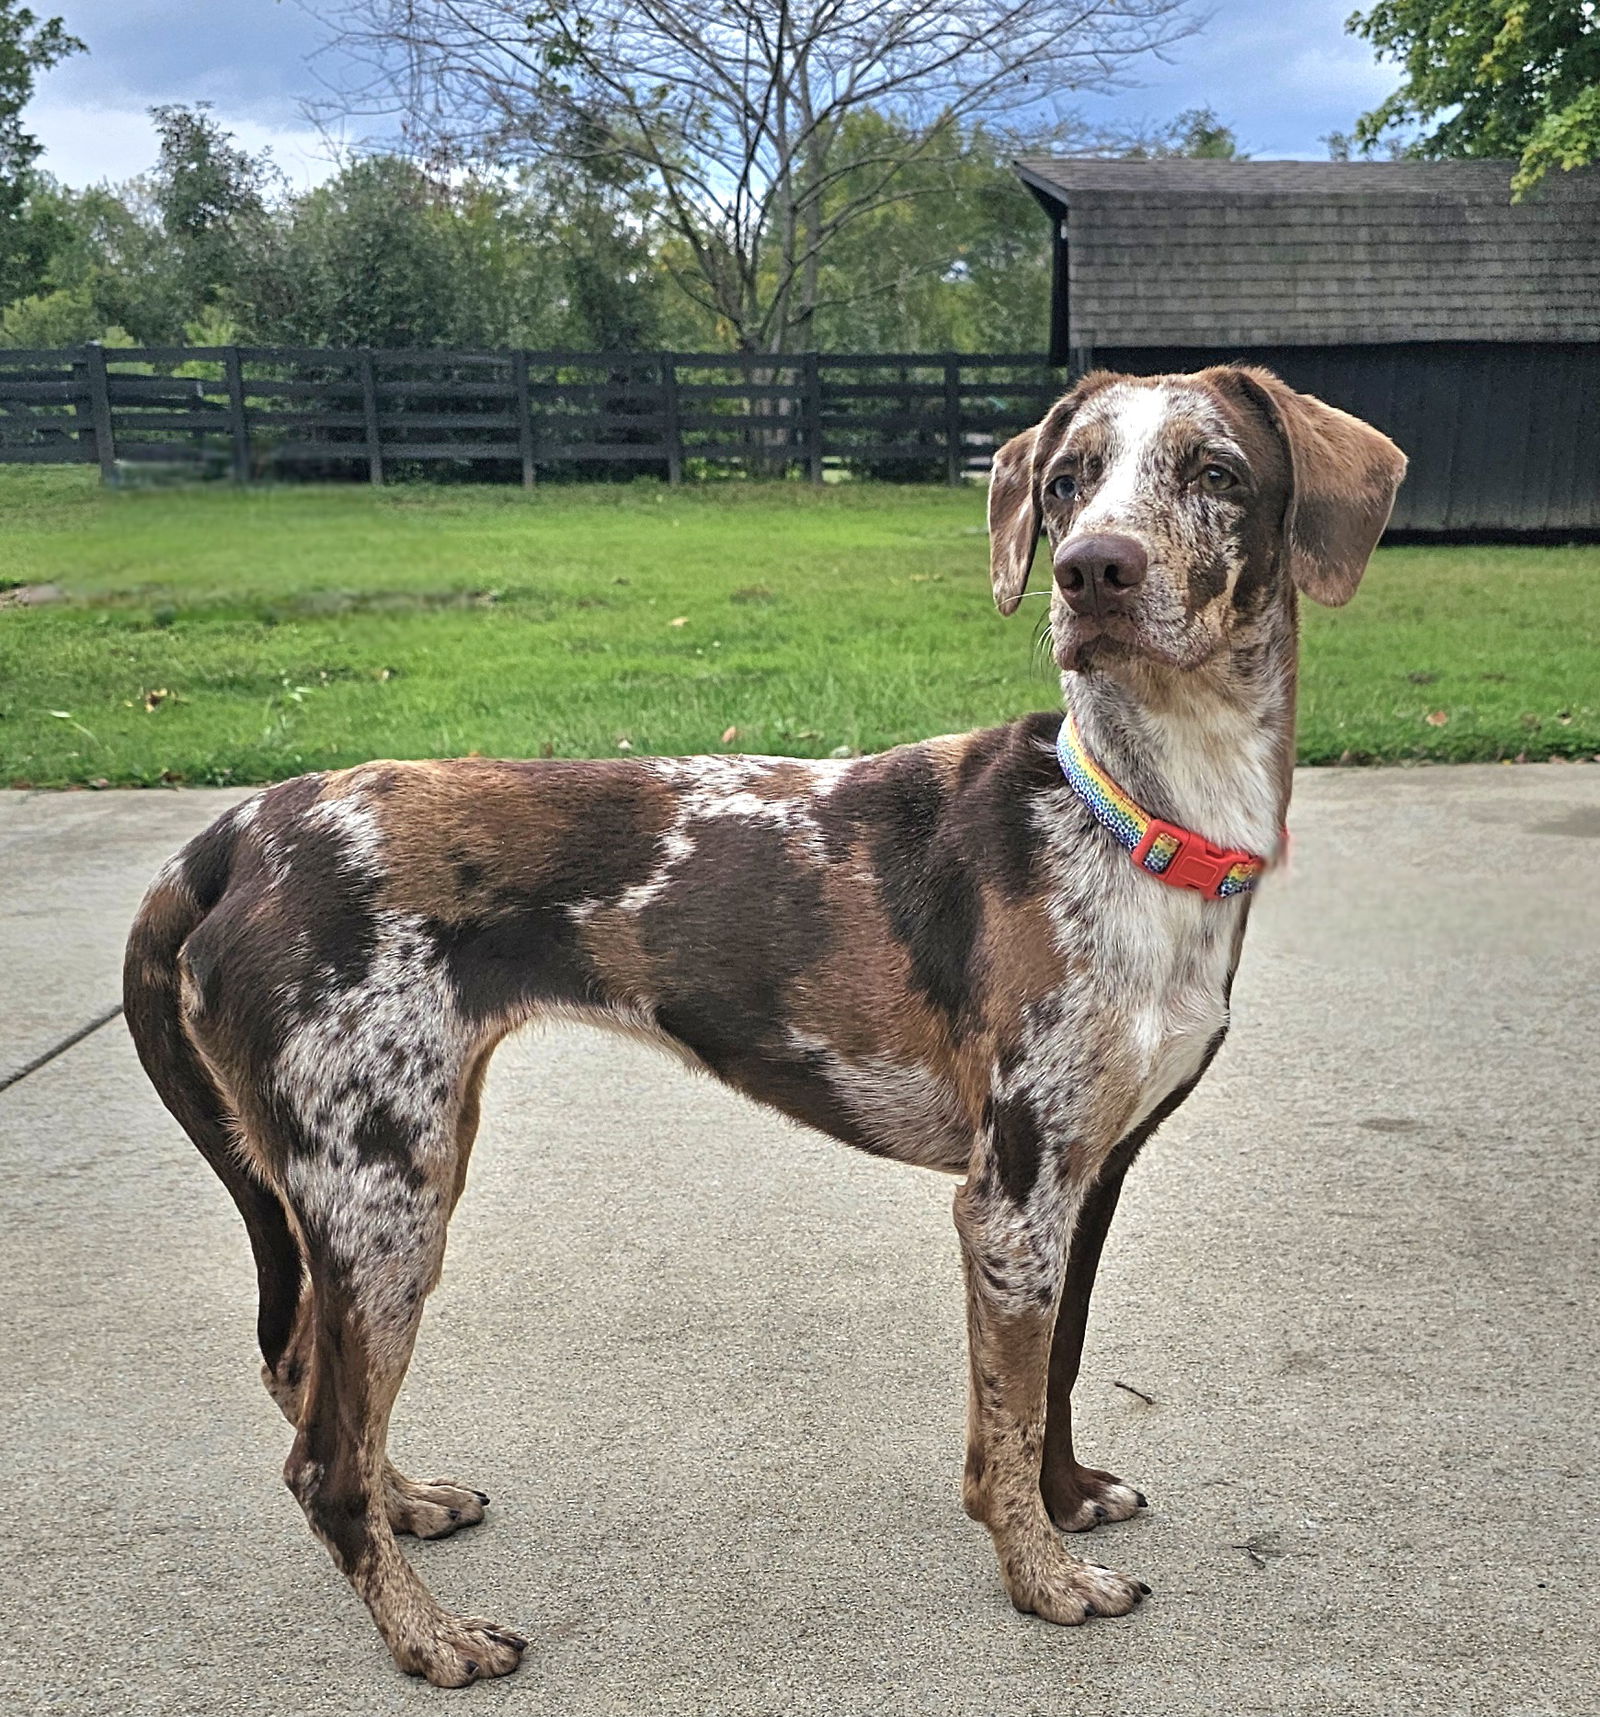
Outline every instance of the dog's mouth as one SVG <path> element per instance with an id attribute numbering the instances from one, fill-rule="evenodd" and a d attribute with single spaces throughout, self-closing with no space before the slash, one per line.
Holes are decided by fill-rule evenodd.
<path id="1" fill-rule="evenodd" d="M 1138 661 L 1163 669 L 1185 671 L 1197 668 L 1225 647 L 1225 640 L 1190 632 L 1180 637 L 1157 637 L 1130 615 L 1084 616 L 1069 614 L 1052 617 L 1053 653 L 1058 666 L 1066 672 L 1087 672 L 1098 668 L 1115 672 L 1118 666 Z"/>
<path id="2" fill-rule="evenodd" d="M 1098 617 L 1069 614 L 1053 619 L 1054 653 L 1057 664 L 1064 671 L 1085 671 L 1097 662 L 1127 658 L 1140 650 L 1140 639 L 1137 627 L 1125 616 Z"/>

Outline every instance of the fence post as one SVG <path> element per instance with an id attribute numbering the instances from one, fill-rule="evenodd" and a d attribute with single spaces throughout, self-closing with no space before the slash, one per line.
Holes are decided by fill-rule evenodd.
<path id="1" fill-rule="evenodd" d="M 946 444 L 947 484 L 952 487 L 959 486 L 964 476 L 964 448 L 962 442 L 962 428 L 960 366 L 958 355 L 951 353 L 944 357 L 944 429 Z"/>
<path id="2" fill-rule="evenodd" d="M 536 484 L 536 475 L 528 355 L 526 349 L 518 349 L 513 354 L 513 366 L 519 447 L 522 469 L 522 482 L 525 489 L 533 489 Z"/>
<path id="3" fill-rule="evenodd" d="M 821 484 L 823 480 L 822 406 L 820 376 L 820 360 L 817 352 L 811 350 L 803 356 L 803 437 L 807 459 L 808 480 L 814 484 Z"/>
<path id="4" fill-rule="evenodd" d="M 369 467 L 369 479 L 372 484 L 381 486 L 384 481 L 374 359 L 371 350 L 362 350 L 360 357 L 360 372 Z"/>
<path id="5" fill-rule="evenodd" d="M 117 476 L 113 427 L 109 394 L 109 384 L 104 347 L 98 342 L 90 342 L 86 347 L 86 366 L 97 455 L 102 484 L 115 484 Z"/>
<path id="6" fill-rule="evenodd" d="M 240 351 L 236 344 L 225 348 L 224 365 L 229 405 L 232 446 L 232 475 L 236 481 L 245 482 L 251 477 L 251 456 Z"/>
<path id="7" fill-rule="evenodd" d="M 660 356 L 664 426 L 669 484 L 676 486 L 682 483 L 684 453 L 680 415 L 678 381 L 674 354 L 665 350 Z"/>

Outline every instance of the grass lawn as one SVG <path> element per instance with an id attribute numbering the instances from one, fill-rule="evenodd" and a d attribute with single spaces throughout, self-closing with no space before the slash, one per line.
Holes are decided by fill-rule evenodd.
<path id="1" fill-rule="evenodd" d="M 1034 643 L 1042 600 L 1006 623 L 989 603 L 981 492 L 877 487 L 547 488 L 530 497 L 513 488 L 185 488 L 103 493 L 89 471 L 0 467 L 0 584 L 61 586 L 64 601 L 0 608 L 0 783 L 254 783 L 376 756 L 670 753 L 723 749 L 822 755 L 994 722 L 1055 702 L 1057 685 Z M 1600 753 L 1600 546 L 1564 548 L 1402 548 L 1381 552 L 1354 604 L 1339 613 L 1307 608 L 1300 739 L 1301 760 L 1462 760 Z"/>

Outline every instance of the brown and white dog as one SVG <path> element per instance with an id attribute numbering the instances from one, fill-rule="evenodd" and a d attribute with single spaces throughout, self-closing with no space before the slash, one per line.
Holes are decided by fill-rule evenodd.
<path id="1" fill-rule="evenodd" d="M 964 1505 L 991 1533 L 1015 1607 L 1066 1625 L 1131 1611 L 1146 1587 L 1069 1553 L 1060 1535 L 1131 1517 L 1145 1500 L 1132 1486 L 1075 1458 L 1070 1407 L 1097 1258 L 1129 1163 L 1197 1082 L 1222 1041 L 1250 897 L 1208 898 L 1139 870 L 1062 774 L 1056 712 L 846 762 L 734 758 L 378 763 L 282 783 L 233 808 L 168 863 L 142 905 L 127 948 L 126 1016 L 150 1079 L 241 1207 L 257 1261 L 265 1384 L 295 1429 L 285 1479 L 403 1669 L 451 1686 L 512 1671 L 526 1642 L 506 1628 L 442 1611 L 395 1543 L 397 1531 L 435 1538 L 483 1518 L 481 1492 L 404 1477 L 386 1459 L 386 1429 L 467 1170 L 488 1059 L 503 1036 L 541 1015 L 589 1021 L 651 1040 L 774 1108 L 866 1150 L 961 1176 L 954 1212 L 966 1269 L 971 1365 Z M 996 456 L 989 506 L 995 598 L 1005 614 L 1019 605 L 1041 530 L 1053 550 L 1051 626 L 1067 704 L 1087 751 L 1133 800 L 1213 842 L 1269 857 L 1277 851 L 1292 779 L 1297 590 L 1334 605 L 1349 599 L 1387 520 L 1405 459 L 1382 434 L 1259 371 L 1232 367 L 1150 379 L 1093 374 Z"/>

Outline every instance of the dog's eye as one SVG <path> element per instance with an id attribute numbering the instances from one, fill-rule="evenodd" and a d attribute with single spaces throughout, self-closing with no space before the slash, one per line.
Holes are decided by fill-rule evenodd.
<path id="1" fill-rule="evenodd" d="M 1200 471 L 1195 481 L 1197 486 L 1204 492 L 1215 494 L 1224 492 L 1238 486 L 1238 479 L 1225 468 L 1216 464 L 1209 464 Z"/>
<path id="2" fill-rule="evenodd" d="M 1063 501 L 1070 501 L 1075 498 L 1077 491 L 1077 479 L 1070 475 L 1062 475 L 1051 481 L 1050 488 L 1051 494 L 1056 498 Z"/>

